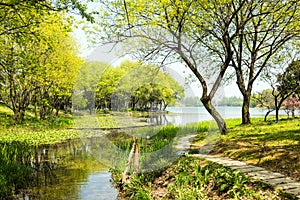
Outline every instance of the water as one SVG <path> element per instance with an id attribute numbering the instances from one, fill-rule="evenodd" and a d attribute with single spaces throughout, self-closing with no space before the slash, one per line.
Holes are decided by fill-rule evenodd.
<path id="1" fill-rule="evenodd" d="M 103 171 L 101 172 L 93 173 L 89 174 L 88 180 L 86 182 L 82 182 L 82 185 L 80 189 L 80 199 L 97 199 L 101 200 L 116 199 L 118 195 L 115 189 L 111 185 L 110 178 L 111 180 L 111 174 L 107 171 Z"/>
<path id="2" fill-rule="evenodd" d="M 109 200 L 118 199 L 118 191 L 113 186 L 111 179 L 111 174 L 108 170 L 108 167 L 98 160 L 98 154 L 95 154 L 90 150 L 101 151 L 98 146 L 102 144 L 103 139 L 100 137 L 93 138 L 83 138 L 79 140 L 71 140 L 61 144 L 41 146 L 33 149 L 33 153 L 30 159 L 31 166 L 35 171 L 34 175 L 26 184 L 30 187 L 20 190 L 21 195 L 20 195 L 12 199 L 25 200 L 50 200 L 54 199 L 91 200 Z"/>
<path id="3" fill-rule="evenodd" d="M 184 125 L 188 123 L 195 122 L 197 122 L 207 120 L 211 120 L 213 119 L 209 113 L 208 113 L 204 107 L 169 107 L 168 106 L 167 111 L 171 112 L 171 114 L 166 115 L 166 119 L 165 124 L 170 123 L 170 124 L 179 125 Z M 225 107 L 216 107 L 216 108 L 219 112 L 225 119 L 230 118 L 241 118 L 241 114 L 242 108 L 240 107 L 227 107 L 223 106 Z M 250 108 L 250 113 L 251 117 L 262 117 L 266 114 L 267 110 L 261 109 Z M 285 111 L 280 110 L 280 115 L 286 115 Z M 274 115 L 275 113 L 274 112 L 269 115 Z"/>

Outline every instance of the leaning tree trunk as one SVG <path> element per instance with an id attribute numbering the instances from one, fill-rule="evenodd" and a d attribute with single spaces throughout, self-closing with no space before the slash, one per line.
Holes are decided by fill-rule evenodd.
<path id="1" fill-rule="evenodd" d="M 251 92 L 250 94 L 246 93 L 247 94 L 243 95 L 243 99 L 242 112 L 242 124 L 250 124 L 251 122 L 250 111 L 249 113 L 250 105 L 250 100 Z"/>
<path id="2" fill-rule="evenodd" d="M 267 118 L 271 112 L 275 111 L 273 110 L 268 110 L 266 114 L 265 113 L 264 122 L 268 121 L 267 120 Z"/>
<path id="3" fill-rule="evenodd" d="M 225 121 L 220 114 L 215 108 L 212 104 L 211 100 L 206 99 L 206 100 L 201 99 L 201 101 L 206 109 L 211 115 L 217 123 L 219 129 L 222 135 L 226 135 L 227 131 L 227 127 Z"/>

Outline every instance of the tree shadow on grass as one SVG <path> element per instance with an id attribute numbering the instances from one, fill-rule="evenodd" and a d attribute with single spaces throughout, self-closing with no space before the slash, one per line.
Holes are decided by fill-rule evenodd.
<path id="1" fill-rule="evenodd" d="M 278 172 L 290 177 L 293 179 L 300 181 L 300 145 L 287 145 L 283 146 L 277 145 L 279 146 L 255 145 L 241 145 L 241 143 L 231 142 L 227 142 L 226 144 L 220 143 L 216 145 L 211 153 L 232 158 L 238 160 L 245 161 L 250 164 L 254 164 L 255 165 L 260 166 L 271 171 Z"/>
<path id="2" fill-rule="evenodd" d="M 290 124 L 290 120 L 284 120 L 284 123 L 274 124 L 274 126 L 269 126 L 265 123 L 260 123 L 248 126 L 237 126 L 237 128 L 232 130 L 226 138 L 216 144 L 210 154 L 216 154 L 233 158 L 234 159 L 245 161 L 252 164 L 260 166 L 269 170 L 278 172 L 290 177 L 293 179 L 300 181 L 300 129 L 298 120 L 294 121 Z"/>

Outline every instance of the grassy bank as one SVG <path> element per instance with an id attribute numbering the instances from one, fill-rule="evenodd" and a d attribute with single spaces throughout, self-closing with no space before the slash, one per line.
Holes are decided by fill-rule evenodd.
<path id="1" fill-rule="evenodd" d="M 201 160 L 194 158 L 185 157 L 180 159 L 168 167 L 157 170 L 151 173 L 145 173 L 132 176 L 130 183 L 121 183 L 120 175 L 122 171 L 113 171 L 114 175 L 114 180 L 125 198 L 140 199 L 232 199 L 293 199 L 294 197 L 279 193 L 269 186 L 252 180 L 242 175 L 235 171 Z M 198 134 L 194 145 L 200 148 L 213 144 L 209 151 L 213 154 L 218 154 L 262 166 L 270 170 L 281 172 L 299 181 L 299 157 L 300 123 L 299 119 L 284 119 L 277 123 L 272 121 L 264 122 L 260 118 L 252 120 L 252 124 L 248 125 L 241 125 L 241 119 L 227 119 L 229 131 L 228 135 L 223 136 L 218 134 L 217 128 L 215 124 L 211 122 L 194 123 L 181 128 L 183 130 L 175 136 L 182 136 L 196 131 Z M 162 138 L 155 143 L 161 143 Z"/>
<path id="2" fill-rule="evenodd" d="M 227 123 L 229 131 L 228 135 L 219 135 L 216 123 L 209 121 L 190 124 L 183 127 L 168 126 L 164 127 L 148 127 L 141 129 L 118 131 L 108 133 L 107 137 L 115 146 L 119 147 L 121 153 L 124 158 L 122 162 L 117 163 L 113 170 L 114 182 L 126 198 L 139 199 L 225 199 L 233 198 L 242 199 L 282 199 L 286 198 L 268 186 L 252 180 L 236 172 L 209 162 L 189 157 L 179 158 L 174 149 L 174 144 L 178 138 L 186 135 L 197 134 L 194 146 L 200 148 L 210 146 L 204 150 L 210 153 L 229 157 L 264 167 L 270 170 L 279 172 L 300 181 L 300 119 L 284 119 L 277 123 L 271 121 L 265 122 L 261 119 L 252 119 L 252 124 L 243 126 L 240 119 L 227 119 Z M 70 128 L 76 127 L 103 128 L 144 125 L 145 121 L 135 118 L 128 121 L 129 113 L 105 114 L 90 118 L 83 116 L 62 116 L 58 118 L 51 118 L 45 121 L 38 120 L 32 116 L 28 115 L 22 124 L 14 125 L 12 113 L 4 107 L 0 107 L 0 137 L 2 153 L 0 159 L 2 164 L 0 171 L 0 189 L 5 187 L 9 181 L 26 185 L 27 179 L 19 180 L 24 172 L 29 181 L 32 172 L 25 166 L 21 169 L 19 163 L 23 163 L 23 150 L 7 152 L 6 148 L 15 145 L 17 149 L 29 146 L 33 148 L 26 155 L 32 154 L 35 145 L 59 143 L 64 140 L 80 137 L 80 133 Z M 133 143 L 134 138 L 138 138 L 140 155 L 139 159 L 141 172 L 144 168 L 146 173 L 139 173 L 133 176 L 130 183 L 121 183 L 121 174 L 124 170 L 128 155 Z M 15 188 L 8 188 L 7 193 L 12 193 Z M 10 180 L 9 172 L 15 178 Z M 19 174 L 17 177 L 12 174 Z"/>
<path id="3" fill-rule="evenodd" d="M 101 113 L 96 116 L 82 115 L 84 116 L 73 116 L 70 114 L 62 114 L 58 117 L 50 117 L 45 120 L 40 120 L 35 117 L 33 113 L 27 112 L 24 121 L 21 123 L 15 124 L 13 118 L 13 112 L 5 106 L 0 104 L 0 141 L 5 142 L 14 142 L 12 141 L 25 142 L 33 145 L 58 143 L 65 140 L 78 138 L 86 133 L 76 131 L 76 128 L 112 128 L 134 126 L 145 126 L 148 124 L 141 118 L 147 114 L 145 113 L 136 113 L 114 112 L 105 114 Z"/>
<path id="4" fill-rule="evenodd" d="M 146 200 L 157 199 L 178 199 L 183 200 L 206 199 L 222 200 L 223 199 L 270 199 L 274 200 L 285 199 L 293 199 L 293 197 L 287 195 L 276 191 L 268 185 L 258 181 L 255 181 L 237 171 L 232 170 L 208 161 L 188 156 L 183 156 L 175 162 L 167 167 L 155 172 L 139 174 L 133 175 L 129 183 L 121 183 L 120 181 L 114 182 L 120 190 L 121 195 L 125 199 L 142 199 Z M 120 180 L 116 173 L 113 180 Z"/>
<path id="5" fill-rule="evenodd" d="M 269 121 L 265 122 L 261 119 L 253 119 L 253 123 L 245 126 L 240 124 L 240 120 L 228 120 L 229 130 L 229 134 L 224 136 L 220 136 L 220 140 L 215 145 L 211 153 L 229 157 L 266 168 L 273 171 L 282 173 L 296 180 L 300 181 L 300 118 L 294 119 L 283 119 L 276 123 L 273 121 Z M 201 140 L 196 142 L 201 144 Z"/>
<path id="6" fill-rule="evenodd" d="M 4 143 L 19 142 L 23 143 L 24 142 L 31 145 L 47 144 L 51 144 L 61 142 L 68 139 L 78 138 L 79 136 L 77 132 L 69 129 L 74 126 L 73 120 L 70 115 L 65 115 L 58 117 L 49 118 L 46 120 L 39 120 L 32 115 L 28 114 L 23 122 L 18 124 L 14 124 L 13 117 L 13 113 L 7 108 L 3 106 L 0 106 L 0 119 L 1 117 L 0 126 L 0 141 Z"/>

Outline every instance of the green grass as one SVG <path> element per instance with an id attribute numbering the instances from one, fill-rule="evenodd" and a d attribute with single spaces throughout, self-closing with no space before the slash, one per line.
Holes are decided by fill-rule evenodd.
<path id="1" fill-rule="evenodd" d="M 68 116 L 65 116 L 49 118 L 46 120 L 40 120 L 30 115 L 26 115 L 25 119 L 22 123 L 18 124 L 14 124 L 13 119 L 13 112 L 5 106 L 0 105 L 0 142 L 4 143 L 19 142 L 25 142 L 30 145 L 49 144 L 58 143 L 68 139 L 77 138 L 80 136 L 75 130 L 70 130 L 68 129 L 74 126 L 72 117 Z"/>
<path id="2" fill-rule="evenodd" d="M 214 146 L 212 153 L 221 155 L 248 162 L 249 163 L 261 166 L 272 171 L 276 171 L 284 174 L 296 180 L 300 180 L 300 120 L 299 118 L 291 119 L 282 119 L 277 123 L 272 120 L 265 122 L 259 118 L 252 119 L 252 124 L 248 125 L 241 125 L 240 119 L 231 119 L 227 120 L 228 128 L 229 131 L 227 135 L 220 135 L 218 140 Z M 196 143 L 201 144 L 204 140 L 199 136 Z"/>
<path id="3" fill-rule="evenodd" d="M 0 128 L 1 132 L 5 131 L 6 132 L 17 132 L 22 129 L 25 131 L 36 131 L 48 129 L 63 129 L 72 127 L 74 125 L 73 122 L 72 116 L 66 114 L 59 117 L 55 117 L 49 118 L 46 120 L 40 120 L 36 118 L 30 113 L 27 114 L 23 122 L 18 124 L 15 124 L 13 120 L 13 112 L 8 108 L 2 105 L 0 105 Z"/>
<path id="4" fill-rule="evenodd" d="M 45 131 L 27 132 L 21 133 L 23 132 L 15 133 L 10 133 L 0 134 L 0 141 L 4 143 L 10 143 L 15 141 L 20 142 L 25 142 L 31 145 L 50 144 L 59 143 L 64 141 L 65 140 L 79 138 L 80 136 L 78 132 L 77 131 L 69 130 L 47 130 Z"/>

